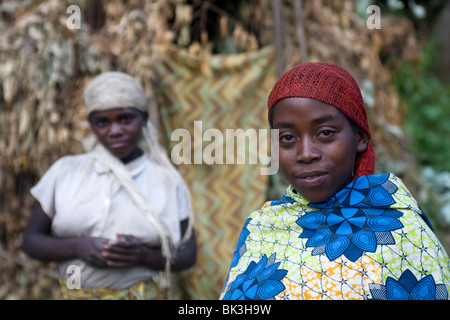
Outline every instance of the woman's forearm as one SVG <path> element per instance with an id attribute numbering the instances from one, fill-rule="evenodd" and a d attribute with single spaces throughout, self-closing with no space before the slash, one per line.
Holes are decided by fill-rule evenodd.
<path id="1" fill-rule="evenodd" d="M 56 239 L 51 236 L 45 234 L 33 233 L 24 238 L 22 249 L 25 253 L 34 258 L 45 262 L 56 261 L 56 262 L 61 261 L 78 258 L 79 254 L 78 243 L 79 242 L 77 238 L 61 239 Z"/>

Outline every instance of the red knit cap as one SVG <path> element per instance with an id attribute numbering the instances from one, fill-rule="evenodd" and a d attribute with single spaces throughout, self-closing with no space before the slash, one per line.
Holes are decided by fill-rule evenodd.
<path id="1" fill-rule="evenodd" d="M 286 98 L 298 97 L 315 99 L 338 108 L 341 112 L 347 116 L 368 134 L 368 138 L 371 138 L 366 112 L 359 86 L 351 75 L 344 69 L 334 64 L 318 62 L 310 62 L 308 63 L 303 63 L 286 72 L 277 82 L 271 92 L 268 99 L 268 105 L 269 113 L 273 106 L 279 101 Z M 354 179 L 364 175 L 373 174 L 375 155 L 372 145 L 369 143 L 365 151 L 357 155 L 355 165 Z"/>

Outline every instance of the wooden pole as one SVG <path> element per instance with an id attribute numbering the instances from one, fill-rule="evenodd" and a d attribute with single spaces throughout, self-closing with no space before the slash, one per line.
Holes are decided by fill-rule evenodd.
<path id="1" fill-rule="evenodd" d="M 309 60 L 308 49 L 308 45 L 305 34 L 303 24 L 303 19 L 302 15 L 303 7 L 303 1 L 301 0 L 294 0 L 295 18 L 296 32 L 301 52 L 301 57 L 303 62 L 308 62 Z"/>
<path id="2" fill-rule="evenodd" d="M 272 0 L 272 6 L 274 18 L 274 32 L 276 51 L 277 74 L 279 78 L 284 72 L 285 62 L 284 64 L 283 47 L 283 43 L 282 26 L 280 0 Z"/>

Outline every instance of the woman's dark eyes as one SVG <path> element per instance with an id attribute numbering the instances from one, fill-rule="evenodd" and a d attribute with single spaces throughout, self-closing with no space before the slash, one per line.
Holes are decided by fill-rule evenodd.
<path id="1" fill-rule="evenodd" d="M 106 126 L 108 123 L 109 122 L 105 119 L 99 118 L 97 120 L 96 118 L 94 122 L 97 127 L 101 127 L 101 128 Z"/>
<path id="2" fill-rule="evenodd" d="M 331 130 L 322 130 L 317 134 L 317 138 L 331 138 L 335 133 L 335 131 Z M 280 136 L 280 142 L 282 142 L 286 143 L 295 141 L 295 136 L 287 134 L 286 135 Z"/>
<path id="3" fill-rule="evenodd" d="M 98 118 L 94 120 L 95 125 L 98 127 L 103 128 L 109 125 L 110 124 L 109 120 L 102 118 Z M 123 115 L 118 118 L 118 122 L 124 124 L 129 124 L 134 118 L 133 116 L 129 115 Z"/>
<path id="4" fill-rule="evenodd" d="M 128 123 L 132 121 L 134 117 L 131 115 L 125 114 L 127 115 L 123 115 L 119 117 L 119 121 L 123 123 Z"/>
<path id="5" fill-rule="evenodd" d="M 293 140 L 295 138 L 291 135 L 283 135 L 285 136 L 281 136 L 280 139 L 281 142 L 289 142 Z"/>
<path id="6" fill-rule="evenodd" d="M 319 135 L 321 137 L 329 137 L 333 135 L 334 133 L 334 131 L 330 130 L 324 130 L 320 132 Z"/>

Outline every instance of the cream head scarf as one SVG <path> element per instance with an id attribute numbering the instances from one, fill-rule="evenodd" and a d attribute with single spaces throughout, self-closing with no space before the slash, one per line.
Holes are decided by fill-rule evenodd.
<path id="1" fill-rule="evenodd" d="M 95 111 L 102 111 L 117 108 L 123 108 L 132 107 L 145 112 L 147 111 L 145 91 L 139 82 L 129 75 L 121 72 L 107 72 L 99 75 L 89 83 L 84 92 L 84 100 L 88 115 Z M 152 206 L 136 187 L 131 177 L 122 162 L 108 151 L 99 142 L 94 153 L 95 159 L 107 167 L 121 186 L 127 191 L 134 202 L 152 224 L 159 236 L 163 254 L 166 258 L 166 271 L 170 272 L 170 263 L 175 245 L 168 228 L 158 213 L 152 207 Z M 157 131 L 149 120 L 142 129 L 143 138 L 140 145 L 148 157 L 150 161 L 160 166 L 161 170 L 166 171 L 168 177 L 167 182 L 172 184 L 178 173 L 167 156 L 166 150 L 159 144 Z M 180 246 L 190 238 L 192 231 L 192 222 L 193 218 L 191 206 L 189 205 L 190 216 L 188 228 L 184 236 L 179 245 Z"/>
<path id="2" fill-rule="evenodd" d="M 130 75 L 120 72 L 105 72 L 96 77 L 89 83 L 84 92 L 84 100 L 88 115 L 94 111 L 101 111 L 116 108 L 120 108 L 133 107 L 142 111 L 147 111 L 146 106 L 146 97 L 144 89 L 139 82 Z"/>

